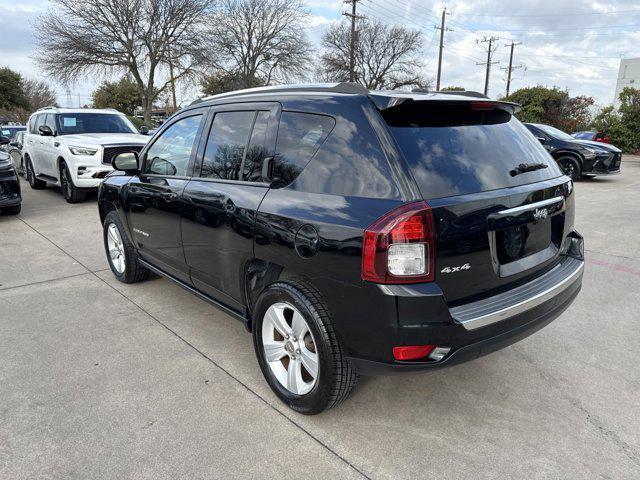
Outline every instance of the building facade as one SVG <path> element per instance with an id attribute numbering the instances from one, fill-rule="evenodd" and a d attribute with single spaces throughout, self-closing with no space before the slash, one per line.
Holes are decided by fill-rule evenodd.
<path id="1" fill-rule="evenodd" d="M 640 89 L 640 58 L 631 58 L 629 59 L 621 59 L 617 81 L 614 100 L 614 105 L 618 106 L 620 102 L 619 99 L 619 95 L 624 87 L 630 87 Z"/>

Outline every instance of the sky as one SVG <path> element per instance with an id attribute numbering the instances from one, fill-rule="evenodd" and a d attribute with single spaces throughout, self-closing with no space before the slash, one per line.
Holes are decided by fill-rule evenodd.
<path id="1" fill-rule="evenodd" d="M 506 45 L 513 41 L 523 43 L 515 47 L 514 66 L 522 66 L 514 70 L 511 90 L 539 84 L 569 89 L 571 95 L 591 95 L 600 106 L 612 103 L 621 58 L 640 57 L 640 3 L 636 0 L 588 1 L 580 0 L 437 0 L 362 0 L 357 3 L 358 14 L 392 25 L 397 24 L 422 31 L 423 45 L 420 55 L 425 65 L 423 74 L 429 78 L 436 78 L 439 32 L 434 27 L 439 24 L 442 10 L 445 6 L 448 12 L 443 55 L 442 86 L 462 86 L 469 90 L 483 91 L 485 70 L 481 63 L 486 61 L 486 51 L 476 41 L 491 36 L 500 38 L 492 60 L 500 62 L 492 67 L 489 91 L 491 97 L 503 95 L 506 87 L 504 68 L 508 65 L 509 49 Z M 50 81 L 58 93 L 59 105 L 73 106 L 89 103 L 91 94 L 99 79 L 80 78 L 72 85 L 60 85 L 39 69 L 32 58 L 37 51 L 33 36 L 34 24 L 39 15 L 46 15 L 52 4 L 46 0 L 0 0 L 0 65 L 15 69 L 25 76 Z M 309 11 L 307 32 L 312 43 L 319 49 L 322 34 L 332 23 L 347 20 L 341 15 L 349 6 L 339 0 L 304 0 Z M 198 93 L 194 88 L 183 87 L 178 93 L 180 103 L 190 103 Z"/>

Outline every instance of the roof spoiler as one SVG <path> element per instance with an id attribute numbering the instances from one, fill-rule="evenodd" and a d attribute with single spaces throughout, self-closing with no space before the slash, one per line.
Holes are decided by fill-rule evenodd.
<path id="1" fill-rule="evenodd" d="M 443 90 L 438 91 L 434 91 L 426 89 L 420 88 L 412 89 L 412 93 L 428 93 L 448 95 L 456 95 L 460 96 L 480 98 L 489 99 L 487 95 L 476 91 L 458 90 L 443 91 Z"/>

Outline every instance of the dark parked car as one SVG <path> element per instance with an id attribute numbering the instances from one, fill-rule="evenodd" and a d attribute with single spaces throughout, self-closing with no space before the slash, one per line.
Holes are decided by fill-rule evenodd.
<path id="1" fill-rule="evenodd" d="M 566 175 L 575 180 L 582 177 L 620 173 L 622 157 L 622 151 L 612 145 L 588 140 L 577 139 L 554 127 L 540 124 L 526 123 L 526 127 L 534 134 L 546 149 L 558 163 Z"/>
<path id="2" fill-rule="evenodd" d="M 578 139 L 583 140 L 587 140 L 604 143 L 611 144 L 611 139 L 608 135 L 603 132 L 591 131 L 581 131 L 579 132 L 575 132 L 571 134 L 572 137 Z"/>
<path id="3" fill-rule="evenodd" d="M 24 131 L 20 131 L 16 133 L 16 134 L 8 145 L 8 153 L 12 161 L 14 166 L 19 173 L 24 174 L 24 168 L 22 151 L 24 142 Z"/>
<path id="4" fill-rule="evenodd" d="M 26 130 L 26 126 L 12 125 L 4 125 L 0 127 L 0 135 L 6 137 L 11 141 L 13 140 L 18 132 L 23 132 Z M 4 151 L 8 151 L 8 145 L 0 145 L 0 150 Z"/>
<path id="5" fill-rule="evenodd" d="M 470 360 L 516 342 L 549 323 L 568 307 L 581 289 L 583 266 L 583 239 L 574 229 L 574 186 L 528 130 L 513 116 L 517 105 L 464 94 L 376 92 L 350 83 L 253 89 L 219 95 L 193 104 L 170 117 L 140 153 L 121 153 L 111 162 L 116 170 L 100 185 L 99 209 L 108 261 L 115 276 L 126 284 L 146 279 L 151 271 L 166 277 L 238 319 L 252 332 L 258 362 L 270 387 L 289 407 L 306 414 L 317 413 L 346 399 L 361 373 L 434 369 Z"/>
<path id="6" fill-rule="evenodd" d="M 20 184 L 16 170 L 13 165 L 10 157 L 5 151 L 0 151 L 0 211 L 4 214 L 18 214 L 21 210 L 21 197 Z M 5 146 L 9 144 L 9 138 L 4 136 L 0 136 L 0 145 Z"/>

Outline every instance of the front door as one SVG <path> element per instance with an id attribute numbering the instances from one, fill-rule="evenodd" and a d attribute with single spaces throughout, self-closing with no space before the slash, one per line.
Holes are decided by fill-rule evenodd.
<path id="1" fill-rule="evenodd" d="M 190 110 L 181 116 L 174 118 L 141 154 L 141 172 L 129 182 L 127 196 L 129 211 L 130 231 L 141 256 L 149 261 L 155 266 L 181 280 L 189 283 L 188 269 L 185 263 L 180 232 L 180 201 L 183 190 L 188 181 L 188 172 L 191 161 L 195 157 L 200 134 L 206 113 L 206 109 Z"/>
<path id="2" fill-rule="evenodd" d="M 193 177 L 185 188 L 183 196 L 182 231 L 186 261 L 191 269 L 191 277 L 194 287 L 232 308 L 242 312 L 244 302 L 243 295 L 244 272 L 247 262 L 253 258 L 253 238 L 256 212 L 269 187 L 262 173 L 265 160 L 273 156 L 279 110 L 278 105 L 261 103 L 229 106 L 217 109 L 211 125 L 208 129 L 207 142 L 202 162 L 197 164 Z"/>

